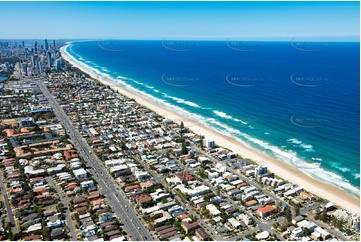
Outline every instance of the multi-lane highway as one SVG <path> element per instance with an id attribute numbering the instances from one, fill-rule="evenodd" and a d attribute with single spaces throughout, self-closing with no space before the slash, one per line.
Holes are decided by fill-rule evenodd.
<path id="1" fill-rule="evenodd" d="M 101 161 L 92 151 L 91 147 L 87 143 L 80 134 L 74 127 L 69 118 L 59 104 L 51 94 L 45 85 L 39 80 L 37 82 L 40 89 L 47 99 L 57 117 L 62 123 L 79 153 L 91 168 L 93 176 L 97 182 L 100 191 L 107 197 L 117 216 L 123 222 L 125 229 L 133 241 L 134 240 L 140 241 L 143 240 L 153 240 L 153 239 L 149 231 L 137 216 L 136 212 L 131 207 L 124 195 L 119 192 L 113 178 L 108 174 L 106 169 Z"/>

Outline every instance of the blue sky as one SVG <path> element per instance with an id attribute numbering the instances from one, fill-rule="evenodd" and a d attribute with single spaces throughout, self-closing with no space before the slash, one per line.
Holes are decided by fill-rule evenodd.
<path id="1" fill-rule="evenodd" d="M 62 38 L 69 39 L 237 39 L 260 40 L 283 40 L 298 39 L 359 41 L 359 2 L 202 2 L 0 2 L 1 13 L 0 18 L 0 38 L 19 39 L 23 38 L 32 39 L 58 39 Z"/>

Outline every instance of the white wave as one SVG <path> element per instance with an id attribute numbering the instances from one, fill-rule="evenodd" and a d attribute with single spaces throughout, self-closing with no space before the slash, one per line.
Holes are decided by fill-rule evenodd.
<path id="1" fill-rule="evenodd" d="M 154 92 L 158 93 L 161 92 L 157 89 L 153 89 Z"/>
<path id="2" fill-rule="evenodd" d="M 122 80 L 128 80 L 135 81 L 133 79 L 126 77 L 118 75 L 116 78 Z"/>
<path id="3" fill-rule="evenodd" d="M 355 179 L 359 179 L 360 177 L 360 173 L 355 173 L 351 174 L 353 175 Z"/>
<path id="4" fill-rule="evenodd" d="M 341 171 L 345 173 L 351 171 L 349 168 L 343 167 L 344 168 L 339 168 Z"/>
<path id="5" fill-rule="evenodd" d="M 323 161 L 323 159 L 321 158 L 315 157 L 310 158 L 313 160 L 319 161 Z"/>
<path id="6" fill-rule="evenodd" d="M 357 194 L 359 197 L 360 191 L 360 190 L 349 183 L 349 181 L 341 176 L 332 172 L 326 170 L 322 168 L 321 168 L 311 171 L 305 171 L 305 173 L 317 179 L 319 179 L 325 182 L 341 188 L 348 191 L 352 192 L 353 194 Z"/>
<path id="7" fill-rule="evenodd" d="M 238 130 L 230 127 L 229 126 L 222 123 L 213 118 L 207 118 L 206 120 L 213 124 L 214 124 L 222 128 L 226 131 L 232 134 L 240 134 L 242 133 Z"/>
<path id="8" fill-rule="evenodd" d="M 271 133 L 267 132 L 264 132 L 265 135 L 269 135 Z"/>
<path id="9" fill-rule="evenodd" d="M 105 72 L 111 72 L 107 69 L 109 68 L 103 67 L 101 67 L 101 70 Z"/>
<path id="10" fill-rule="evenodd" d="M 154 86 L 152 86 L 145 84 L 145 87 L 150 89 L 154 89 Z"/>
<path id="11" fill-rule="evenodd" d="M 213 110 L 213 112 L 216 116 L 226 119 L 232 120 L 236 122 L 243 123 L 241 124 L 247 125 L 248 123 L 240 119 L 236 118 L 234 118 L 230 115 L 229 115 L 226 113 L 222 111 L 217 110 Z"/>
<path id="12" fill-rule="evenodd" d="M 132 80 L 133 82 L 139 84 L 139 85 L 143 85 L 144 87 L 144 83 L 134 80 Z"/>
<path id="13" fill-rule="evenodd" d="M 349 172 L 352 170 L 348 168 L 343 166 L 340 162 L 334 162 L 332 163 L 331 164 L 332 167 L 337 169 L 341 171 L 342 172 L 347 173 L 345 172 Z"/>
<path id="14" fill-rule="evenodd" d="M 287 151 L 280 148 L 276 146 L 272 145 L 267 142 L 254 138 L 246 134 L 242 134 L 245 138 L 253 143 L 258 145 L 266 149 L 271 151 L 279 157 L 284 159 L 289 160 L 296 156 L 296 153 L 292 151 Z"/>
<path id="15" fill-rule="evenodd" d="M 177 102 L 178 103 L 186 104 L 187 105 L 193 107 L 199 108 L 200 106 L 197 104 L 193 102 L 185 100 L 185 99 L 180 98 L 168 95 L 165 93 L 162 94 L 167 98 L 171 99 Z"/>
<path id="16" fill-rule="evenodd" d="M 312 145 L 305 144 L 301 144 L 300 147 L 304 149 L 305 151 L 309 152 L 313 152 L 314 150 Z"/>
<path id="17" fill-rule="evenodd" d="M 289 143 L 297 144 L 301 144 L 303 142 L 295 138 L 291 138 L 287 140 Z"/>
<path id="18" fill-rule="evenodd" d="M 245 125 L 249 124 L 248 123 L 240 119 L 234 118 L 233 120 L 241 123 Z"/>
<path id="19" fill-rule="evenodd" d="M 233 117 L 232 116 L 227 114 L 224 112 L 216 110 L 214 110 L 213 113 L 222 118 L 229 119 L 233 119 Z"/>
<path id="20" fill-rule="evenodd" d="M 311 152 L 315 150 L 314 149 L 312 145 L 303 143 L 303 142 L 295 138 L 291 138 L 287 140 L 287 142 L 293 144 L 294 147 L 302 148 L 303 149 L 307 152 Z"/>

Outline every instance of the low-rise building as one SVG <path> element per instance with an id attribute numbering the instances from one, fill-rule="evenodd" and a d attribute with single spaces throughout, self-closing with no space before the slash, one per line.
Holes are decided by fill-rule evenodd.
<path id="1" fill-rule="evenodd" d="M 73 171 L 74 176 L 78 179 L 83 179 L 87 178 L 87 173 L 85 169 L 81 168 L 80 169 L 74 170 Z"/>
<path id="2" fill-rule="evenodd" d="M 194 231 L 199 228 L 201 227 L 199 226 L 198 222 L 189 223 L 186 221 L 182 221 L 181 224 L 182 227 L 186 233 L 187 234 L 188 234 L 193 231 Z"/>
<path id="3" fill-rule="evenodd" d="M 267 205 L 267 206 L 259 208 L 258 210 L 259 214 L 262 217 L 260 218 L 264 218 L 268 216 L 275 211 L 275 207 L 270 205 Z"/>

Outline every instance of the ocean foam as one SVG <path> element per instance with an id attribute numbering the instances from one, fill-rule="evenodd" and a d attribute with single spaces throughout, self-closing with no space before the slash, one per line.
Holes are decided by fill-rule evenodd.
<path id="1" fill-rule="evenodd" d="M 220 122 L 213 118 L 208 118 L 205 120 L 220 127 L 224 129 L 224 131 L 229 132 L 225 134 L 229 134 L 227 135 L 231 134 L 240 134 L 242 133 L 238 130 L 230 127 Z"/>
<path id="2" fill-rule="evenodd" d="M 342 172 L 347 173 L 351 171 L 351 169 L 345 167 L 339 162 L 335 162 L 331 163 L 331 165 L 332 167 L 337 169 L 341 171 Z"/>
<path id="3" fill-rule="evenodd" d="M 225 119 L 234 121 L 238 123 L 240 123 L 244 125 L 247 125 L 248 123 L 240 119 L 236 118 L 232 117 L 234 116 L 229 115 L 226 113 L 222 111 L 217 110 L 213 110 L 213 113 L 217 116 Z M 230 125 L 235 126 L 239 126 L 234 124 L 229 123 Z"/>
<path id="4" fill-rule="evenodd" d="M 146 85 L 142 82 L 136 81 L 137 80 L 131 80 L 135 83 L 143 86 Z"/>
<path id="5" fill-rule="evenodd" d="M 354 173 L 352 174 L 354 178 L 355 179 L 357 179 L 355 180 L 360 179 L 360 173 Z"/>
<path id="6" fill-rule="evenodd" d="M 126 80 L 135 81 L 133 79 L 122 76 L 118 75 L 117 76 L 116 78 L 122 80 Z"/>
<path id="7" fill-rule="evenodd" d="M 144 85 L 146 88 L 153 89 L 154 89 L 154 86 L 152 86 L 146 84 Z"/>
<path id="8" fill-rule="evenodd" d="M 287 140 L 288 143 L 293 144 L 294 147 L 296 147 L 304 149 L 304 151 L 309 152 L 313 152 L 314 150 L 313 146 L 309 144 L 306 144 L 299 140 L 295 138 L 291 138 Z"/>
<path id="9" fill-rule="evenodd" d="M 229 119 L 233 119 L 233 117 L 232 116 L 227 114 L 224 112 L 216 110 L 214 110 L 213 113 L 222 118 Z"/>
<path id="10" fill-rule="evenodd" d="M 248 123 L 240 119 L 234 118 L 234 122 L 235 121 L 239 122 L 245 125 L 249 124 Z"/>
<path id="11" fill-rule="evenodd" d="M 323 161 L 323 159 L 318 157 L 313 157 L 310 159 L 318 161 Z"/>
<path id="12" fill-rule="evenodd" d="M 181 98 L 176 97 L 165 94 L 167 93 L 162 93 L 164 97 L 171 99 L 174 101 L 176 101 L 178 103 L 185 104 L 192 107 L 198 108 L 201 107 L 197 104 L 193 102 L 185 100 Z"/>

